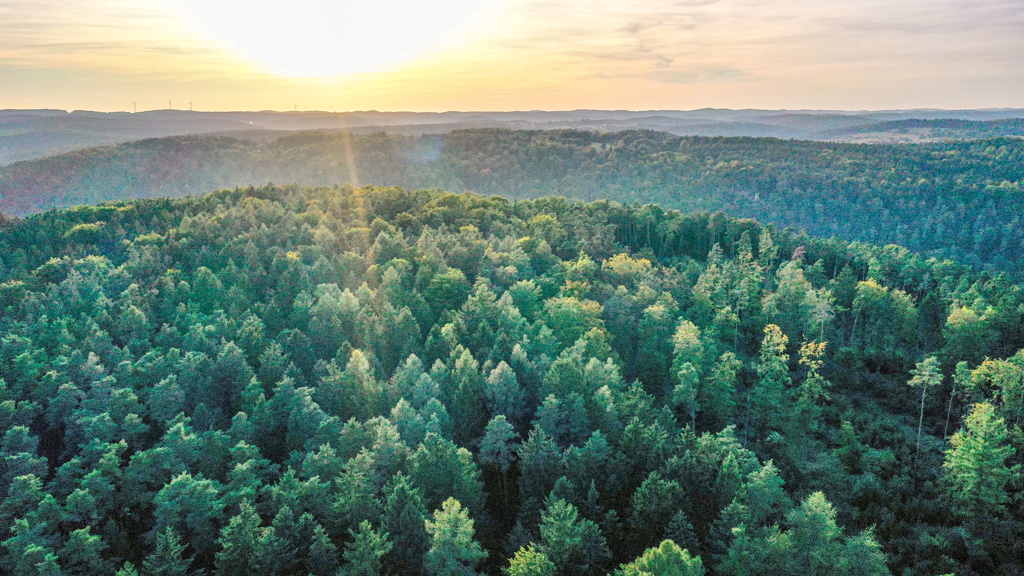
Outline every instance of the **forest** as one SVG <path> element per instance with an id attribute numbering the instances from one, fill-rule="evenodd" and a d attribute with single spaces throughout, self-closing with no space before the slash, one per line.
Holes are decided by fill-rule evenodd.
<path id="1" fill-rule="evenodd" d="M 884 192 L 890 203 L 871 224 L 853 214 L 835 226 L 863 227 L 859 236 L 901 235 L 921 250 L 929 238 L 896 223 L 928 218 L 937 237 L 996 247 L 978 258 L 992 264 L 1011 254 L 1011 214 L 990 212 L 1019 196 L 1021 144 L 1007 140 L 905 149 L 849 149 L 844 157 L 825 144 L 673 139 L 655 135 L 469 133 L 450 137 L 440 161 L 468 187 L 519 199 L 386 187 L 248 187 L 177 199 L 139 199 L 46 212 L 0 225 L 0 570 L 13 576 L 46 575 L 583 576 L 1019 574 L 1024 547 L 1021 414 L 1024 410 L 1024 295 L 1012 279 L 902 248 L 821 238 L 716 212 L 683 213 L 665 208 L 708 204 L 703 200 L 654 193 L 710 183 L 761 191 L 761 203 L 733 195 L 735 206 L 775 213 L 786 226 L 814 213 L 837 216 L 835 202 L 871 205 Z M 525 197 L 591 189 L 593 176 L 658 205 Z M 968 205 L 968 192 L 998 177 L 1010 183 Z M 534 176 L 519 191 L 495 189 L 511 173 Z M 487 145 L 489 139 L 513 140 L 512 152 L 498 156 Z M 619 163 L 640 158 L 642 166 L 626 174 Z M 742 149 L 756 161 L 725 160 Z M 971 228 L 989 214 L 991 230 Z M 783 166 L 805 167 L 782 180 Z M 554 178 L 568 164 L 586 167 Z M 843 192 L 825 196 L 825 182 Z"/>
<path id="2" fill-rule="evenodd" d="M 587 201 L 605 199 L 625 203 L 650 203 L 684 211 L 719 211 L 824 238 L 835 237 L 880 245 L 895 244 L 938 258 L 950 259 L 1024 280 L 1024 224 L 1024 138 L 1007 138 L 914 145 L 863 145 L 754 138 L 714 138 L 680 137 L 649 131 L 606 133 L 564 130 L 538 131 L 479 129 L 421 136 L 308 133 L 278 137 L 242 139 L 222 136 L 193 136 L 147 140 L 111 147 L 95 148 L 0 168 L 0 211 L 19 217 L 50 208 L 133 198 L 202 194 L 212 190 L 270 183 L 314 185 L 365 184 L 465 191 L 523 199 L 558 195 Z"/>

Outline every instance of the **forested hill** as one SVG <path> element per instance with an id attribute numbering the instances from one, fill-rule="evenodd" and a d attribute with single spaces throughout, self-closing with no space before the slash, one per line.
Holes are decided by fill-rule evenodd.
<path id="1" fill-rule="evenodd" d="M 471 130 L 417 137 L 307 133 L 264 142 L 220 137 L 185 137 L 142 141 L 114 147 L 92 149 L 0 169 L 0 210 L 19 216 L 49 208 L 127 198 L 196 194 L 223 187 L 277 183 L 332 185 L 344 182 L 471 191 L 520 199 L 556 194 L 587 200 L 606 198 L 623 202 L 651 202 L 686 211 L 712 210 L 809 231 L 812 235 L 902 245 L 911 249 L 1024 278 L 1024 224 L 1024 139 L 1003 139 L 924 145 L 858 145 L 742 138 L 682 138 L 654 132 L 599 133 L 567 131 Z"/>
<path id="2" fill-rule="evenodd" d="M 5 574 L 235 574 L 584 576 L 1015 574 L 1024 555 L 1020 419 L 1024 400 L 1024 298 L 1017 286 L 900 249 L 810 239 L 717 214 L 665 212 L 662 208 L 547 198 L 530 201 L 396 189 L 264 187 L 175 200 L 152 199 L 48 212 L 0 228 L 0 563 Z"/>

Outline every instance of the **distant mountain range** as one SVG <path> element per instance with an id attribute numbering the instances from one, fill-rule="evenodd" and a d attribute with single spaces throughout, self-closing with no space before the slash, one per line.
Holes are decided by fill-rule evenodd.
<path id="1" fill-rule="evenodd" d="M 288 132 L 316 131 L 383 132 L 411 135 L 445 133 L 459 129 L 495 127 L 514 129 L 574 129 L 607 132 L 640 129 L 656 130 L 682 136 L 737 136 L 872 143 L 920 142 L 1024 135 L 1024 109 L 960 110 L 833 111 L 741 110 L 703 109 L 688 111 L 616 111 L 592 110 L 500 112 L 451 112 L 433 113 L 411 112 L 202 112 L 163 110 L 136 113 L 47 110 L 0 110 L 0 165 L 92 147 L 157 137 L 199 134 L 221 134 L 247 139 L 274 139 Z"/>

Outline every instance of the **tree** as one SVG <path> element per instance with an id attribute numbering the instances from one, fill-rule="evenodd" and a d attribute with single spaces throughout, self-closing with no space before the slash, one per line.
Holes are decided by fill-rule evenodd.
<path id="1" fill-rule="evenodd" d="M 697 402 L 701 408 L 701 418 L 702 424 L 712 431 L 716 431 L 726 426 L 731 422 L 735 409 L 735 403 L 734 396 L 739 372 L 742 367 L 742 363 L 733 352 L 724 352 L 711 370 L 710 375 L 702 389 L 702 394 L 698 395 Z"/>
<path id="2" fill-rule="evenodd" d="M 610 557 L 605 538 L 597 524 L 586 518 L 580 518 L 577 508 L 562 499 L 549 499 L 541 517 L 540 532 L 542 542 L 539 548 L 556 566 L 561 574 L 585 574 L 595 569 Z"/>
<path id="3" fill-rule="evenodd" d="M 517 440 L 518 436 L 512 425 L 507 422 L 504 415 L 496 415 L 487 426 L 483 437 L 480 441 L 480 450 L 478 458 L 482 465 L 494 467 L 500 474 L 502 500 L 506 514 L 508 511 L 508 492 L 506 476 L 509 468 L 515 457 L 518 446 Z"/>
<path id="4" fill-rule="evenodd" d="M 632 534 L 631 540 L 642 546 L 662 536 L 684 498 L 684 493 L 678 482 L 663 478 L 661 473 L 656 471 L 649 474 L 636 490 L 631 498 L 629 524 Z"/>
<path id="5" fill-rule="evenodd" d="M 945 440 L 948 436 L 950 418 L 954 401 L 957 395 L 957 388 L 959 384 L 960 394 L 965 394 L 970 385 L 971 375 L 971 371 L 966 361 L 959 361 L 955 368 L 946 417 L 944 428 L 943 439 Z"/>
<path id="6" fill-rule="evenodd" d="M 218 524 L 223 515 L 224 504 L 220 496 L 219 486 L 210 480 L 193 477 L 189 474 L 183 473 L 173 479 L 159 491 L 153 499 L 156 508 L 154 514 L 156 521 L 154 535 L 163 532 L 168 527 L 173 528 L 176 534 L 181 534 L 196 553 L 200 554 L 214 548 L 216 544 Z"/>
<path id="7" fill-rule="evenodd" d="M 477 574 L 476 567 L 488 555 L 475 539 L 474 521 L 470 518 L 468 513 L 457 500 L 450 498 L 443 503 L 442 508 L 434 512 L 433 519 L 425 522 L 426 530 L 430 537 L 430 547 L 425 557 L 424 567 L 430 576 L 473 576 Z"/>
<path id="8" fill-rule="evenodd" d="M 671 540 L 665 540 L 657 547 L 649 549 L 632 563 L 624 565 L 616 572 L 616 576 L 637 576 L 641 575 L 662 576 L 704 576 L 705 572 L 702 561 L 699 557 L 692 557 L 689 551 L 681 548 Z"/>
<path id="9" fill-rule="evenodd" d="M 504 570 L 507 576 L 555 576 L 557 572 L 556 566 L 548 558 L 544 553 L 536 550 L 535 546 L 532 544 L 527 547 L 520 548 L 510 560 L 509 566 Z"/>
<path id="10" fill-rule="evenodd" d="M 944 463 L 948 492 L 962 507 L 960 511 L 964 516 L 977 518 L 1001 516 L 1010 498 L 1006 489 L 1007 484 L 1019 476 L 1020 465 L 1007 466 L 1006 460 L 1015 454 L 1015 450 L 1008 442 L 1009 435 L 1003 419 L 996 416 L 994 407 L 988 403 L 979 403 L 974 405 L 970 414 L 966 419 L 964 429 L 954 434 L 951 440 L 951 448 L 947 451 Z"/>
<path id="11" fill-rule="evenodd" d="M 424 501 L 428 507 L 441 505 L 447 496 L 455 497 L 469 509 L 475 512 L 482 509 L 484 499 L 483 488 L 479 470 L 470 452 L 430 431 L 421 446 L 409 457 L 409 475 L 412 481 L 422 492 Z"/>
<path id="12" fill-rule="evenodd" d="M 688 516 L 683 510 L 679 510 L 672 518 L 665 532 L 666 538 L 676 543 L 681 547 L 685 549 L 698 549 L 699 543 L 691 522 Z"/>
<path id="13" fill-rule="evenodd" d="M 915 455 L 915 463 L 920 450 L 920 445 L 926 394 L 928 389 L 939 385 L 942 381 L 942 375 L 940 370 L 938 358 L 934 356 L 930 356 L 916 365 L 915 369 L 911 371 L 912 378 L 908 382 L 909 386 L 921 389 L 921 403 Z"/>
<path id="14" fill-rule="evenodd" d="M 754 530 L 742 525 L 733 530 L 734 538 L 727 555 L 719 567 L 720 573 L 730 576 L 739 576 L 751 574 L 773 574 L 803 576 L 889 576 L 885 555 L 881 553 L 870 529 L 852 537 L 844 537 L 837 523 L 835 510 L 820 491 L 807 497 L 800 507 L 789 512 L 785 518 L 789 528 L 783 532 L 777 525 L 764 530 Z"/>
<path id="15" fill-rule="evenodd" d="M 480 441 L 480 448 L 479 459 L 482 464 L 495 467 L 503 473 L 507 472 L 516 452 L 518 445 L 515 440 L 519 437 L 510 423 L 509 424 L 504 415 L 498 414 L 486 426 L 484 435 Z"/>
<path id="16" fill-rule="evenodd" d="M 382 563 L 381 559 L 391 551 L 393 545 L 388 539 L 388 533 L 375 530 L 369 522 L 364 520 L 360 524 L 357 530 L 348 530 L 353 539 L 346 547 L 344 554 L 344 558 L 347 564 L 341 570 L 342 576 L 377 576 L 381 573 Z"/>
<path id="17" fill-rule="evenodd" d="M 108 547 L 100 536 L 91 534 L 91 527 L 87 526 L 71 532 L 59 555 L 67 574 L 73 575 L 90 576 L 97 574 L 106 574 L 112 571 L 112 563 L 103 557 L 103 551 Z"/>
<path id="18" fill-rule="evenodd" d="M 685 362 L 676 373 L 676 383 L 672 392 L 672 403 L 680 410 L 689 415 L 691 427 L 696 429 L 696 421 L 697 413 L 700 409 L 700 405 L 697 399 L 699 391 L 699 375 L 691 362 Z"/>
<path id="19" fill-rule="evenodd" d="M 485 391 L 488 409 L 495 415 L 503 415 L 514 424 L 519 424 L 524 415 L 526 404 L 526 395 L 520 384 L 514 371 L 505 361 L 501 361 L 490 373 L 485 384 Z"/>
<path id="20" fill-rule="evenodd" d="M 820 401 L 827 397 L 827 390 L 830 384 L 819 372 L 823 364 L 823 358 L 827 342 L 805 342 L 799 350 L 799 363 L 807 369 L 807 376 L 795 392 L 795 415 L 804 435 L 812 432 L 818 427 L 821 412 Z"/>
<path id="21" fill-rule="evenodd" d="M 310 544 L 307 562 L 312 576 L 334 576 L 339 563 L 338 558 L 338 551 L 335 545 L 331 540 L 323 526 L 317 524 L 314 528 L 312 544 Z"/>
<path id="22" fill-rule="evenodd" d="M 601 315 L 603 310 L 600 304 L 594 301 L 572 297 L 549 298 L 544 304 L 545 320 L 563 348 L 570 347 L 591 328 L 603 328 L 604 324 Z"/>
<path id="23" fill-rule="evenodd" d="M 835 520 L 836 514 L 833 507 L 819 491 L 809 496 L 800 507 L 790 512 L 786 517 L 791 529 L 786 534 L 792 542 L 790 561 L 799 566 L 803 566 L 806 574 L 828 574 L 838 556 L 837 546 L 841 531 Z"/>
<path id="24" fill-rule="evenodd" d="M 165 530 L 157 534 L 155 550 L 147 556 L 143 564 L 143 571 L 148 576 L 187 576 L 191 560 L 184 558 L 185 547 L 180 541 L 172 528 L 168 526 Z"/>
<path id="25" fill-rule="evenodd" d="M 398 473 L 385 488 L 385 501 L 383 519 L 383 528 L 387 530 L 394 545 L 391 552 L 391 556 L 395 564 L 404 572 L 413 572 L 421 568 L 423 557 L 429 546 L 429 541 L 425 526 L 427 512 L 419 489 L 412 484 L 406 475 Z"/>
<path id="26" fill-rule="evenodd" d="M 259 565 L 259 561 L 264 552 L 264 544 L 263 539 L 267 530 L 260 527 L 261 520 L 249 500 L 243 500 L 238 514 L 234 516 L 224 528 L 221 533 L 220 539 L 221 549 L 216 556 L 216 567 L 217 573 L 225 576 L 232 575 L 247 575 L 256 576 L 262 573 Z"/>
<path id="27" fill-rule="evenodd" d="M 954 306 L 944 324 L 943 335 L 946 343 L 943 352 L 950 361 L 966 361 L 971 365 L 978 365 L 984 358 L 990 346 L 994 335 L 987 319 L 979 315 L 971 308 L 963 306 Z"/>
<path id="28" fill-rule="evenodd" d="M 751 408 L 758 433 L 764 434 L 786 418 L 788 411 L 785 401 L 785 391 L 791 383 L 788 366 L 788 355 L 785 350 L 789 339 L 776 325 L 769 324 L 764 329 L 764 333 L 757 370 L 759 381 L 751 393 Z"/>

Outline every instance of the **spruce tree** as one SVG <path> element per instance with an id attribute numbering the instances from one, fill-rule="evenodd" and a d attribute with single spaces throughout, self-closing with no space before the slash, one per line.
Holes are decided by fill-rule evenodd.
<path id="1" fill-rule="evenodd" d="M 950 449 L 946 453 L 944 465 L 948 493 L 960 506 L 959 512 L 968 517 L 997 517 L 1002 515 L 1010 499 L 1006 485 L 1019 476 L 1020 465 L 1007 466 L 1006 460 L 1014 455 L 1015 451 L 1008 441 L 1009 434 L 1003 418 L 998 417 L 993 406 L 988 403 L 975 404 L 965 422 L 964 428 L 952 436 Z"/>
<path id="2" fill-rule="evenodd" d="M 426 529 L 430 537 L 430 547 L 425 558 L 424 567 L 430 576 L 473 576 L 477 574 L 476 567 L 488 554 L 475 539 L 474 521 L 470 517 L 468 512 L 456 499 L 450 498 L 443 503 L 442 508 L 434 512 L 433 519 L 425 522 Z"/>

